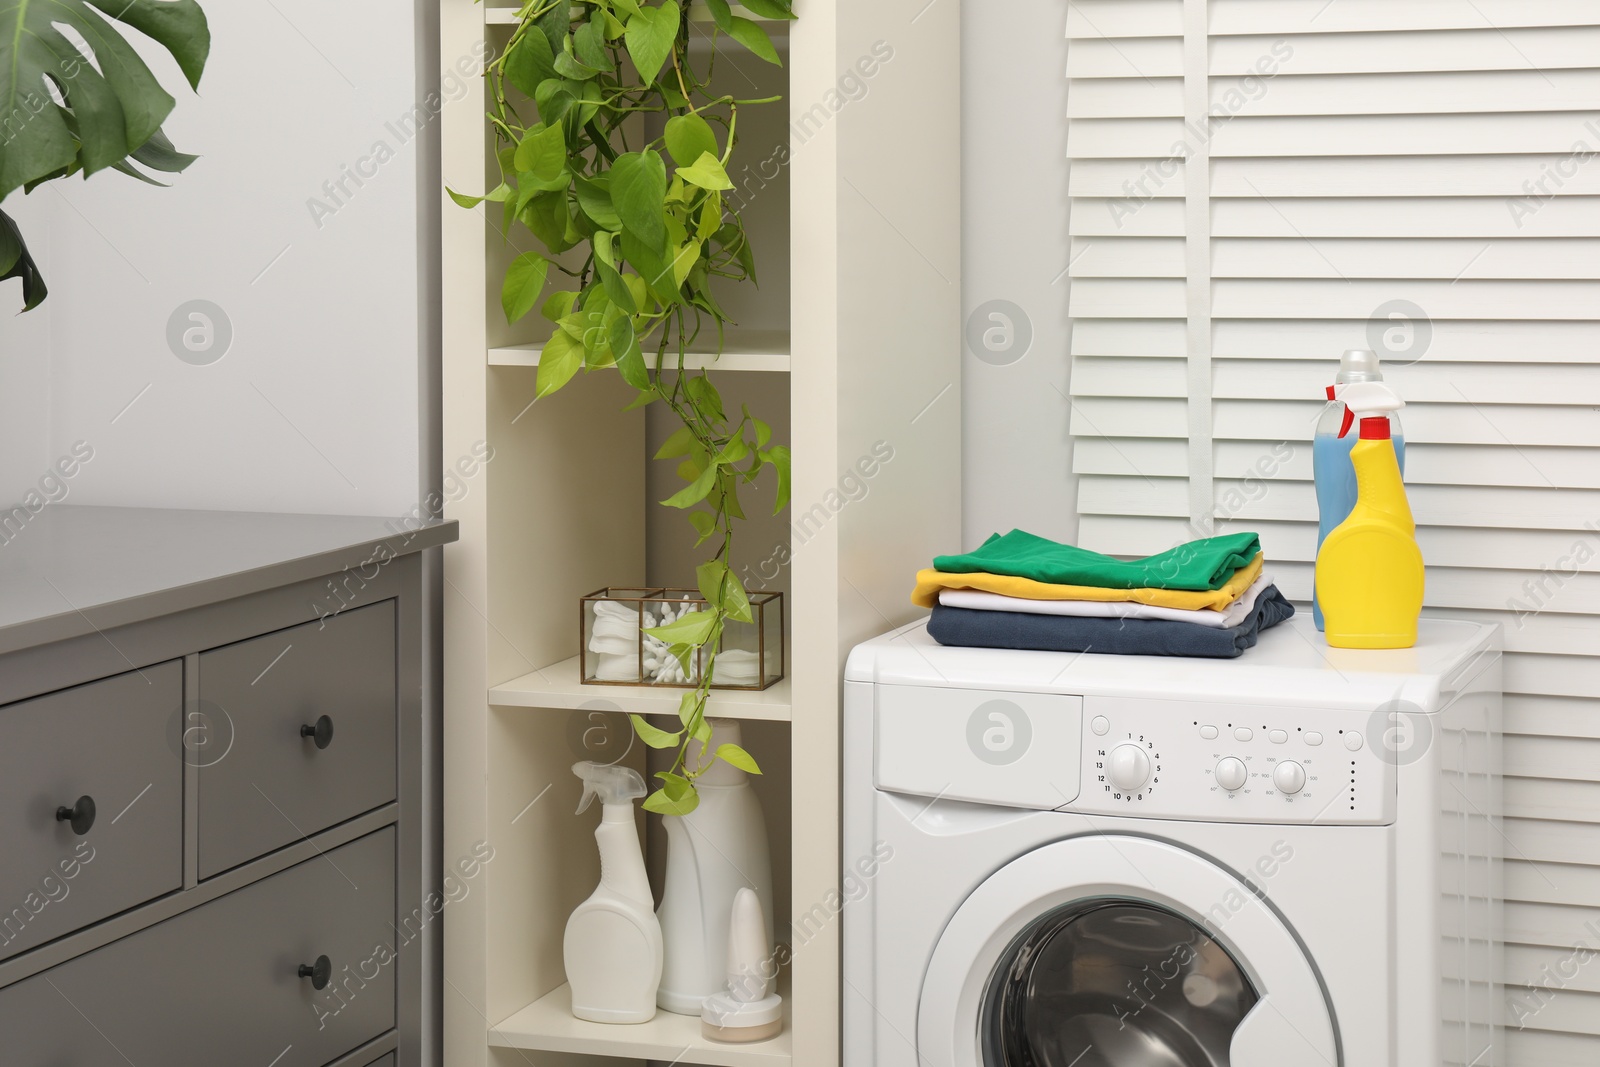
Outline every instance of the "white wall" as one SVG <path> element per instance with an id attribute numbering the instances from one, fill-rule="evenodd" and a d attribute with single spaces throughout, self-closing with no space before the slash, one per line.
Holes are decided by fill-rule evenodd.
<path id="1" fill-rule="evenodd" d="M 115 173 L 52 184 L 6 202 L 43 258 L 52 295 L 42 307 L 20 319 L 0 318 L 0 501 L 14 501 L 76 440 L 89 441 L 95 456 L 69 484 L 74 503 L 395 515 L 416 505 L 419 494 L 419 310 L 419 203 L 432 204 L 433 189 L 418 191 L 418 142 L 400 122 L 419 101 L 416 27 L 410 9 L 377 0 L 279 0 L 266 4 L 208 0 L 214 47 L 197 99 L 160 49 L 141 49 L 180 103 L 165 127 L 180 148 L 202 156 L 170 189 L 152 188 Z M 231 323 L 232 341 L 224 356 L 207 366 L 184 362 L 168 346 L 168 320 L 179 306 L 196 298 L 213 302 Z M 393 153 L 361 187 L 345 177 L 347 193 L 332 202 L 323 185 L 384 153 Z M 0 301 L 20 305 L 20 283 L 0 285 Z M 337 210 L 316 220 L 307 202 L 315 196 Z"/>
<path id="2" fill-rule="evenodd" d="M 962 312 L 969 339 L 963 361 L 963 548 L 976 547 L 989 533 L 1019 527 L 1063 541 L 1076 539 L 1076 481 L 1071 472 L 1069 412 L 1067 157 L 1065 9 L 1059 0 L 967 0 L 962 9 Z M 1005 300 L 1022 314 L 992 305 Z M 927 135 L 938 136 L 938 122 L 932 122 Z M 981 337 L 992 330 L 988 346 Z"/>

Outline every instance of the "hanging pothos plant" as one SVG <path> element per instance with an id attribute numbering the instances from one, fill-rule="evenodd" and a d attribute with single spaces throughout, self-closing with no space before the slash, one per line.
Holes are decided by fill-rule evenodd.
<path id="1" fill-rule="evenodd" d="M 463 208 L 498 202 L 508 239 L 527 230 L 545 249 L 521 253 L 509 267 L 502 289 L 503 312 L 512 323 L 533 311 L 554 268 L 567 282 L 540 306 L 553 331 L 537 362 L 536 398 L 547 397 L 582 371 L 615 371 L 639 393 L 629 410 L 660 401 L 682 424 L 655 456 L 676 461 L 685 487 L 661 503 L 683 511 L 712 555 L 697 567 L 698 586 L 708 606 L 645 632 L 667 643 L 690 677 L 697 650 L 704 649 L 704 669 L 680 702 L 678 731 L 661 730 L 633 714 L 635 732 L 652 748 L 675 750 L 675 759 L 643 806 L 664 814 L 686 814 L 699 804 L 694 782 L 718 759 L 759 774 L 757 763 L 736 744 L 709 749 L 712 731 L 705 714 L 721 634 L 728 620 L 753 621 L 748 598 L 730 565 L 735 521 L 743 518 L 737 490 L 771 467 L 777 478 L 776 514 L 789 500 L 790 456 L 748 407 L 730 415 L 708 373 L 686 368 L 686 354 L 704 335 L 720 354 L 728 318 L 712 292 L 712 278 L 756 284 L 754 258 L 739 213 L 724 202 L 741 107 L 779 99 L 741 99 L 714 91 L 710 84 L 719 47 L 729 39 L 768 63 L 781 63 L 770 37 L 755 21 L 734 14 L 726 0 L 708 0 L 710 47 L 696 67 L 689 49 L 691 25 L 676 0 L 526 0 L 505 50 L 486 69 L 502 182 L 483 198 L 450 193 Z M 789 0 L 742 0 L 744 8 L 762 18 L 792 20 Z"/>
<path id="2" fill-rule="evenodd" d="M 169 51 L 192 88 L 197 88 L 209 54 L 210 36 L 206 17 L 194 0 L 0 0 L 0 202 L 20 187 L 28 194 L 41 184 L 81 172 L 86 177 L 108 167 L 152 184 L 163 184 L 144 171 L 179 173 L 197 158 L 177 151 L 160 128 L 176 103 L 109 19 L 142 33 Z M 48 295 L 45 283 L 13 218 L 0 209 L 0 279 L 21 278 L 25 311 L 35 308 Z M 87 43 L 83 50 L 63 29 Z"/>

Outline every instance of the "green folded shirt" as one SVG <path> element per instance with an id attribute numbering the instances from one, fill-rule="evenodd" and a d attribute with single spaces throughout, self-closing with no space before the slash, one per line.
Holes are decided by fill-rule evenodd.
<path id="1" fill-rule="evenodd" d="M 1199 591 L 1220 589 L 1237 569 L 1250 563 L 1261 550 L 1257 533 L 1244 532 L 1193 541 L 1142 559 L 1126 561 L 1070 545 L 1056 542 L 1016 529 L 1006 535 L 993 534 L 979 550 L 964 554 L 935 557 L 934 569 L 948 573 L 982 572 L 1030 579 L 1044 583 L 1123 589 L 1142 588 Z"/>

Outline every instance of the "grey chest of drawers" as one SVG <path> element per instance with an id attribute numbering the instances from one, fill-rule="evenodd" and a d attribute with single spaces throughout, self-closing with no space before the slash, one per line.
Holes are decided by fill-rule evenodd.
<path id="1" fill-rule="evenodd" d="M 443 919 L 436 810 L 438 724 L 426 691 L 421 553 L 455 539 L 455 526 L 359 518 L 49 506 L 0 516 L 0 1061 L 10 1067 L 222 1067 L 421 1067 L 436 1054 L 438 945 Z M 480 855 L 453 866 L 468 886 Z"/>

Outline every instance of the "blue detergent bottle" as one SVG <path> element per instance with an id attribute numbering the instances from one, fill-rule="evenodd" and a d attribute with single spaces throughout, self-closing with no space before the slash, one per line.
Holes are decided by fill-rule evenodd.
<path id="1" fill-rule="evenodd" d="M 1313 472 L 1319 515 L 1317 546 L 1319 552 L 1327 535 L 1348 517 L 1357 500 L 1357 485 L 1350 453 L 1359 437 L 1352 429 L 1353 418 L 1343 404 L 1332 400 L 1330 391 L 1330 400 L 1319 419 L 1313 443 Z M 1371 350 L 1356 349 L 1343 352 L 1336 380 L 1338 384 L 1383 380 L 1378 356 Z M 1397 414 L 1390 417 L 1393 446 L 1403 477 L 1405 464 L 1405 437 Z M 1318 632 L 1324 629 L 1323 615 L 1313 587 L 1313 619 Z"/>

